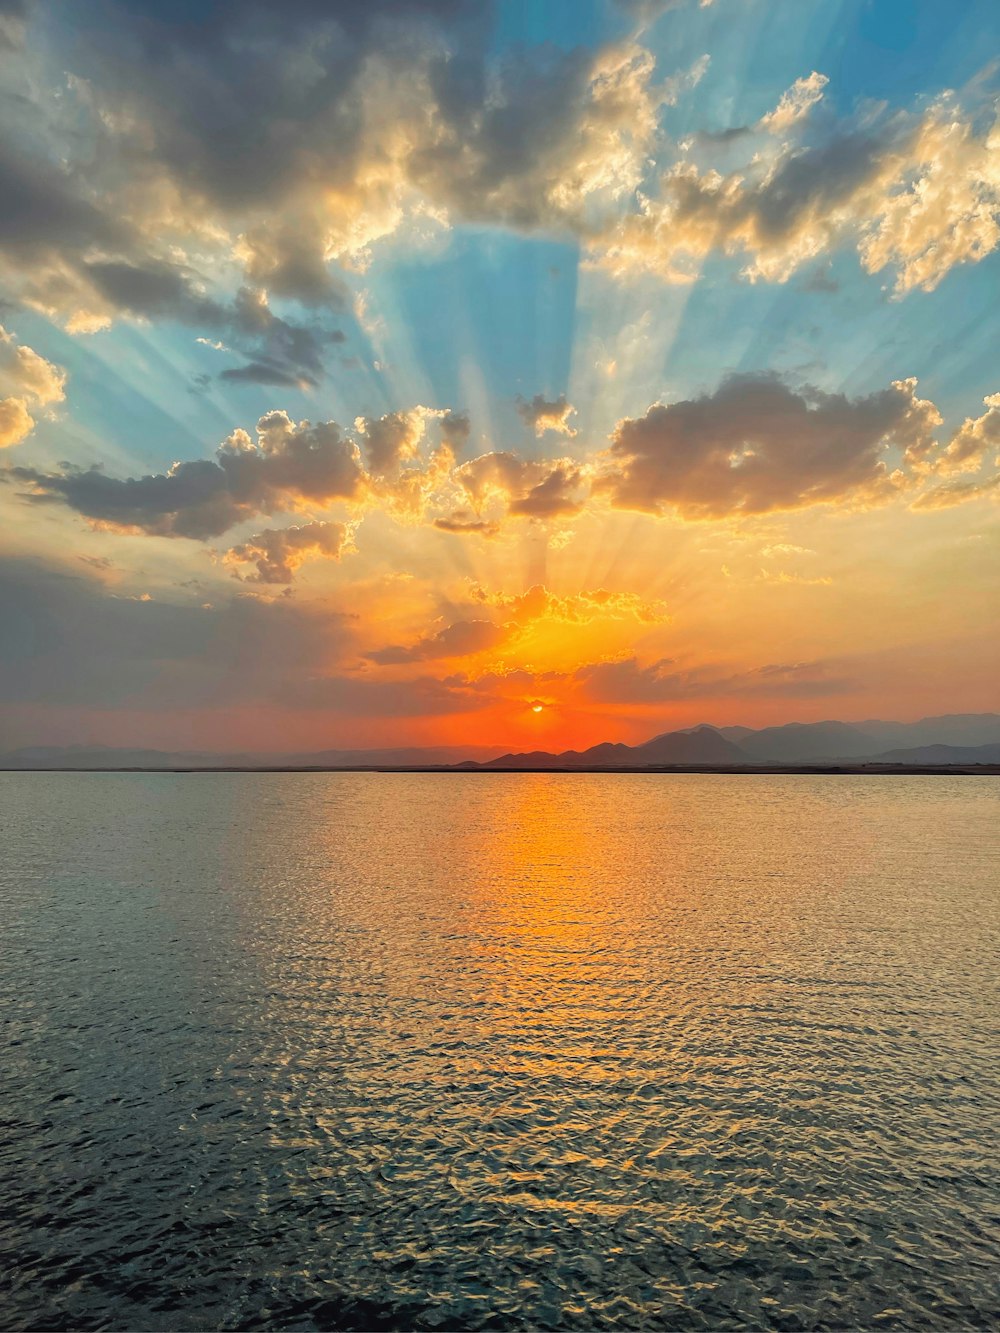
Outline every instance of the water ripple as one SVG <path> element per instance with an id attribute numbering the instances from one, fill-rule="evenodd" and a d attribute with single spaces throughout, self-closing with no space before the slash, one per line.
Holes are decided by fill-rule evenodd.
<path id="1" fill-rule="evenodd" d="M 999 1318 L 997 1144 L 1000 1128 L 995 979 L 1000 918 L 1000 779 L 585 775 L 194 775 L 2 774 L 0 1033 L 5 1055 L 0 1120 L 0 1324 L 9 1329 L 690 1329 L 985 1328 Z"/>

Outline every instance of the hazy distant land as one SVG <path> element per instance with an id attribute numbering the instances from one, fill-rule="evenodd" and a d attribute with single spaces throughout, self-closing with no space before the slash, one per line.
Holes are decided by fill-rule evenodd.
<path id="1" fill-rule="evenodd" d="M 290 771 L 606 772 L 775 773 L 1000 773 L 1000 713 L 943 715 L 912 722 L 889 721 L 794 723 L 764 728 L 699 726 L 666 732 L 636 746 L 608 741 L 581 751 L 500 752 L 498 747 L 410 747 L 332 750 L 283 754 L 176 752 L 88 745 L 28 747 L 0 754 L 0 770 L 47 771 L 285 772 Z"/>

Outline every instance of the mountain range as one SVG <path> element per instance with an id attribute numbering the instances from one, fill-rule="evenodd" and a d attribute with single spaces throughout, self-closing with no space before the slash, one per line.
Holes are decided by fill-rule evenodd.
<path id="1" fill-rule="evenodd" d="M 406 747 L 375 749 L 331 749 L 313 752 L 274 753 L 238 752 L 173 751 L 143 748 L 120 748 L 97 745 L 25 747 L 0 754 L 0 769 L 23 769 L 34 770 L 73 769 L 102 770 L 135 769 L 150 770 L 295 768 L 308 769 L 448 766 L 496 757 L 498 747 L 459 746 L 418 748 Z"/>
<path id="2" fill-rule="evenodd" d="M 913 722 L 889 721 L 794 723 L 757 729 L 737 726 L 717 727 L 708 724 L 667 732 L 638 745 L 605 742 L 581 751 L 509 753 L 498 754 L 496 747 L 455 746 L 422 748 L 342 749 L 280 754 L 181 752 L 88 745 L 27 747 L 0 754 L 0 769 L 33 770 L 75 769 L 98 770 L 256 769 L 459 768 L 464 770 L 638 768 L 684 766 L 732 768 L 865 763 L 910 766 L 953 766 L 1000 765 L 1000 713 L 942 715 Z"/>
<path id="3" fill-rule="evenodd" d="M 603 743 L 583 751 L 509 753 L 475 766 L 493 769 L 640 768 L 667 766 L 729 767 L 822 765 L 867 763 L 919 766 L 1000 765 L 1000 714 L 975 714 L 926 718 L 914 723 L 876 721 L 854 724 L 832 721 L 808 724 L 793 723 L 756 730 L 743 727 L 717 728 L 707 724 L 663 734 L 637 746 Z M 890 750 L 885 747 L 891 740 L 898 743 Z"/>

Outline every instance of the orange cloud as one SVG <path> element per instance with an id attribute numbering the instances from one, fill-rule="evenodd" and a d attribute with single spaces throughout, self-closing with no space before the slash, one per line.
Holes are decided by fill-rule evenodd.
<path id="1" fill-rule="evenodd" d="M 29 347 L 18 343 L 13 335 L 0 325 L 0 449 L 18 444 L 30 434 L 36 423 L 31 411 L 63 401 L 66 378 L 66 372 L 45 359 Z"/>

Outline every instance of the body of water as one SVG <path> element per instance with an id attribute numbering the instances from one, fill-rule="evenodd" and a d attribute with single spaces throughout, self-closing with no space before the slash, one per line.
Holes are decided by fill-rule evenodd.
<path id="1" fill-rule="evenodd" d="M 1000 915 L 1000 778 L 819 776 L 210 774 L 0 774 L 0 1323 L 4 1328 L 192 1330 L 222 1328 L 983 1328 L 998 1319 L 1000 1081 L 996 985 Z"/>

